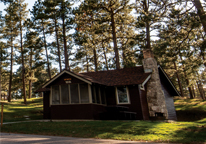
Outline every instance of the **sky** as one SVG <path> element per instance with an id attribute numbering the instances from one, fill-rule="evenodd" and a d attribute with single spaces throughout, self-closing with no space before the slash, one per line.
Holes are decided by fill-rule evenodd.
<path id="1" fill-rule="evenodd" d="M 25 0 L 24 4 L 25 3 L 28 3 L 27 9 L 29 10 L 30 8 L 31 10 L 35 2 L 35 0 Z M 2 11 L 6 8 L 6 4 L 5 6 L 1 1 L 0 4 L 0 11 Z M 5 14 L 4 11 L 3 14 Z"/>

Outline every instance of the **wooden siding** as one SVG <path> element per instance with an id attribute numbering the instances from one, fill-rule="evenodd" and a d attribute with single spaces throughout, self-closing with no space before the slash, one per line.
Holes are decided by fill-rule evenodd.
<path id="1" fill-rule="evenodd" d="M 129 85 L 131 86 L 127 86 L 129 90 L 130 100 L 130 104 L 117 104 L 116 101 L 115 87 L 107 87 L 106 90 L 107 105 L 110 106 L 118 105 L 119 106 L 124 106 L 129 108 L 128 111 L 133 112 L 134 112 L 138 115 L 136 115 L 136 119 L 141 120 L 143 119 L 142 110 L 141 105 L 139 92 L 138 85 Z"/>
<path id="2" fill-rule="evenodd" d="M 145 90 L 141 90 L 139 87 L 140 102 L 141 100 L 142 110 L 143 120 L 149 120 L 149 111 L 148 106 L 146 93 L 147 89 L 146 90 L 147 86 L 145 84 Z"/>
<path id="3" fill-rule="evenodd" d="M 51 105 L 51 119 L 99 119 L 99 114 L 105 112 L 105 106 L 101 105 L 93 104 L 72 104 L 70 105 Z"/>
<path id="4" fill-rule="evenodd" d="M 51 118 L 50 109 L 50 92 L 48 91 L 46 92 L 44 92 L 43 99 L 43 118 L 46 119 L 50 119 Z"/>
<path id="5" fill-rule="evenodd" d="M 173 98 L 169 92 L 169 90 L 165 87 L 167 86 L 162 83 L 162 89 L 164 93 L 166 105 L 168 113 L 168 119 L 171 120 L 177 120 L 175 108 Z"/>

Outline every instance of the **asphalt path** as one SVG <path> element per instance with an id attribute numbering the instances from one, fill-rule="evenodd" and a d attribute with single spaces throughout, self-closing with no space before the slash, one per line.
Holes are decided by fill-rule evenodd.
<path id="1" fill-rule="evenodd" d="M 130 141 L 121 141 L 117 140 L 101 139 L 82 138 L 65 137 L 53 136 L 36 135 L 24 134 L 17 134 L 5 133 L 1 133 L 0 144 L 159 144 L 157 143 L 142 142 Z M 163 144 L 162 142 L 161 144 Z"/>

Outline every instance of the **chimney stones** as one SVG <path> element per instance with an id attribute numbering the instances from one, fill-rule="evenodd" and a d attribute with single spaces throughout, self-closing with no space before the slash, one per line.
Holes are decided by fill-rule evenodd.
<path id="1" fill-rule="evenodd" d="M 162 113 L 165 118 L 168 119 L 168 114 L 166 106 L 165 97 L 161 86 L 161 82 L 160 81 L 158 68 L 156 60 L 155 61 L 152 51 L 149 49 L 147 49 L 143 51 L 144 58 L 143 60 L 143 64 L 144 72 L 146 73 L 150 73 L 151 71 L 151 77 L 147 84 L 147 99 L 149 111 L 149 116 L 151 117 L 155 117 L 157 113 Z"/>

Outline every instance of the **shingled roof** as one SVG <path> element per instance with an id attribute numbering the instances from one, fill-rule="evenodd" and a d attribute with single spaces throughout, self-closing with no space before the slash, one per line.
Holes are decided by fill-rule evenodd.
<path id="1" fill-rule="evenodd" d="M 114 70 L 102 71 L 95 72 L 81 73 L 75 73 L 68 70 L 64 70 L 60 73 L 55 76 L 50 80 L 45 83 L 42 87 L 42 88 L 46 88 L 50 83 L 59 78 L 62 74 L 66 73 L 71 75 L 86 82 L 87 83 L 95 83 L 107 86 L 112 86 L 129 85 L 142 84 L 149 79 L 149 77 L 151 73 L 144 73 L 143 66 L 139 66 L 137 67 L 127 68 Z"/>
<path id="2" fill-rule="evenodd" d="M 100 84 L 108 86 L 113 86 L 126 85 L 130 85 L 141 84 L 147 79 L 150 74 L 151 73 L 144 73 L 143 66 L 140 66 L 136 67 L 129 68 L 114 70 L 102 71 L 94 72 L 82 73 L 78 74 L 80 75 L 86 79 L 90 80 L 91 82 Z"/>

